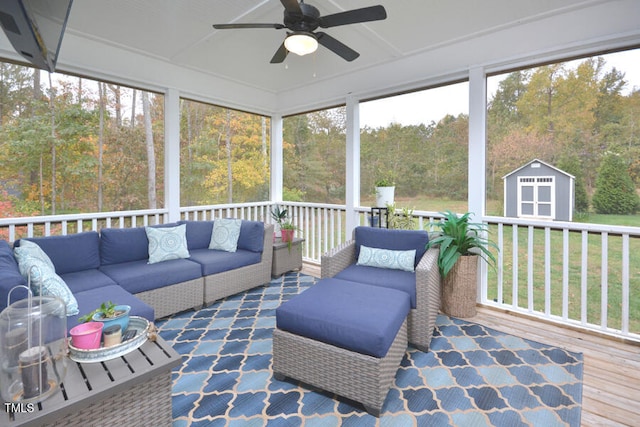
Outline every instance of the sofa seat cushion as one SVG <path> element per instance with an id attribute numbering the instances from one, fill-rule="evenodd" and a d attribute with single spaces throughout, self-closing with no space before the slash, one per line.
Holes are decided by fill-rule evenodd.
<path id="1" fill-rule="evenodd" d="M 99 234 L 93 231 L 68 235 L 52 236 L 24 239 L 35 243 L 45 252 L 52 262 L 58 275 L 62 275 L 66 273 L 98 268 L 100 265 L 100 241 Z M 20 246 L 20 240 L 16 242 L 16 246 Z"/>
<path id="2" fill-rule="evenodd" d="M 223 272 L 258 263 L 261 261 L 261 253 L 239 249 L 235 252 L 228 252 L 220 250 L 204 249 L 197 249 L 190 252 L 190 260 L 200 264 L 202 268 L 202 275 L 206 276 Z"/>
<path id="3" fill-rule="evenodd" d="M 148 264 L 146 259 L 144 260 L 134 261 L 117 264 L 108 265 L 100 267 L 100 270 L 112 279 L 119 285 L 127 291 L 134 294 L 151 290 L 199 278 L 202 276 L 201 267 L 199 264 L 186 259 L 178 259 L 152 264 Z"/>
<path id="4" fill-rule="evenodd" d="M 412 310 L 416 308 L 416 273 L 407 271 L 392 269 L 388 269 L 352 264 L 334 276 L 338 279 L 356 282 L 403 291 L 409 296 Z"/>
<path id="5" fill-rule="evenodd" d="M 67 329 L 69 330 L 78 324 L 78 318 L 83 316 L 91 312 L 97 308 L 103 303 L 109 301 L 119 305 L 123 304 L 131 306 L 130 315 L 143 317 L 150 321 L 154 321 L 155 317 L 153 308 L 119 286 L 117 285 L 108 285 L 98 290 L 96 289 L 81 291 L 76 294 L 80 311 L 78 315 L 67 317 Z"/>
<path id="6" fill-rule="evenodd" d="M 279 329 L 349 350 L 379 358 L 384 357 L 409 313 L 410 307 L 409 297 L 405 292 L 331 278 L 319 280 L 317 284 L 282 304 L 276 311 L 276 324 Z"/>
<path id="7" fill-rule="evenodd" d="M 59 275 L 65 282 L 71 291 L 75 294 L 79 292 L 95 289 L 99 289 L 111 285 L 118 285 L 115 281 L 98 269 L 90 269 L 86 270 Z"/>
<path id="8" fill-rule="evenodd" d="M 416 249 L 414 267 L 417 266 L 420 260 L 426 251 L 426 246 L 429 240 L 429 236 L 426 230 L 411 230 L 389 229 L 377 228 L 373 227 L 359 226 L 354 230 L 354 236 L 356 252 L 356 259 L 358 259 L 360 251 L 360 246 L 363 245 L 372 248 L 376 248 L 405 251 Z"/>

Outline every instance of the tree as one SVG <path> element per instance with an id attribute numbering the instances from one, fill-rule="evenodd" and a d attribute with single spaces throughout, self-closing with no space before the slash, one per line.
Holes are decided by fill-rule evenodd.
<path id="1" fill-rule="evenodd" d="M 596 212 L 604 214 L 621 214 L 626 215 L 633 214 L 640 209 L 640 198 L 637 193 L 634 185 L 628 172 L 628 166 L 624 161 L 621 156 L 613 153 L 609 153 L 604 158 L 601 166 L 598 172 L 598 176 L 596 182 L 596 190 L 593 197 L 593 205 Z"/>

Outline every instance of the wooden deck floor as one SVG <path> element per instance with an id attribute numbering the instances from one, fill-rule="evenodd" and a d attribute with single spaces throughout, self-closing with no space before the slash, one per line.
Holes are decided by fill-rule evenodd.
<path id="1" fill-rule="evenodd" d="M 517 336 L 561 347 L 571 351 L 584 353 L 584 363 L 582 422 L 582 426 L 640 426 L 640 345 L 625 343 L 610 338 L 565 328 L 519 315 L 512 314 L 487 307 L 479 307 L 477 316 L 467 320 Z M 319 278 L 320 272 L 319 267 L 305 264 L 302 272 Z"/>

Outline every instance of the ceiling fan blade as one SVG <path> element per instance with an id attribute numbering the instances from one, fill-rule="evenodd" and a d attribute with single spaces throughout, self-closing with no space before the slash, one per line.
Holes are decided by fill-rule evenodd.
<path id="1" fill-rule="evenodd" d="M 281 29 L 286 27 L 282 24 L 275 23 L 273 24 L 251 23 L 233 23 L 231 24 L 215 24 L 212 26 L 216 29 L 241 29 L 254 28 L 277 29 Z"/>
<path id="2" fill-rule="evenodd" d="M 297 0 L 281 0 L 281 2 L 285 9 L 288 13 L 292 13 L 302 15 L 302 11 L 299 4 Z"/>
<path id="3" fill-rule="evenodd" d="M 384 20 L 387 16 L 385 8 L 381 5 L 377 5 L 338 13 L 325 16 L 320 18 L 320 27 L 326 28 L 350 24 L 380 20 Z"/>
<path id="4" fill-rule="evenodd" d="M 270 62 L 271 63 L 273 64 L 278 63 L 282 63 L 288 55 L 288 51 L 285 46 L 283 42 L 272 58 Z"/>
<path id="5" fill-rule="evenodd" d="M 352 61 L 359 57 L 360 54 L 342 43 L 328 34 L 321 32 L 316 32 L 315 34 L 319 43 L 330 50 L 337 54 L 347 61 Z"/>

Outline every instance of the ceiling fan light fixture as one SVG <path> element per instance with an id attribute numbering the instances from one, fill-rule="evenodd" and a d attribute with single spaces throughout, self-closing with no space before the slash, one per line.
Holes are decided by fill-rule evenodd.
<path id="1" fill-rule="evenodd" d="M 294 32 L 287 36 L 284 42 L 284 44 L 287 50 L 300 56 L 306 55 L 312 53 L 316 51 L 318 47 L 318 43 L 316 37 L 312 33 L 306 32 Z"/>

